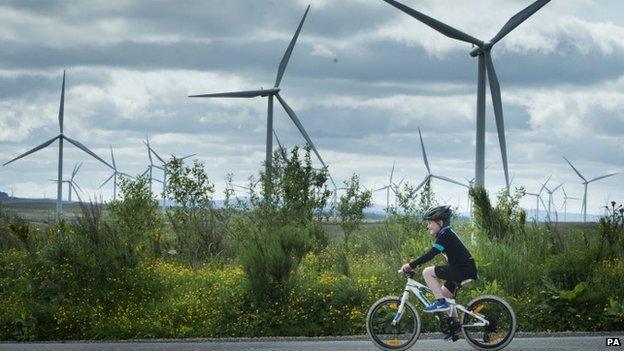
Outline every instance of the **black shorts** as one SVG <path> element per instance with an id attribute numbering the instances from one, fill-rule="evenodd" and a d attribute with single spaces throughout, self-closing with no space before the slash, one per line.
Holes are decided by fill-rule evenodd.
<path id="1" fill-rule="evenodd" d="M 449 265 L 442 266 L 435 266 L 434 269 L 436 277 L 440 278 L 445 280 L 444 286 L 455 296 L 456 289 L 460 286 L 462 281 L 469 279 L 477 279 L 477 274 L 476 269 L 451 266 Z"/>

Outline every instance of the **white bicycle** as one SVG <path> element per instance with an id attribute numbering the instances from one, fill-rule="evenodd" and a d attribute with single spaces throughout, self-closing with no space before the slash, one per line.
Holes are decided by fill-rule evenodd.
<path id="1" fill-rule="evenodd" d="M 450 317 L 448 312 L 441 312 L 434 314 L 440 322 L 441 331 L 448 335 L 456 328 L 460 327 L 466 341 L 473 347 L 479 350 L 500 350 L 509 344 L 515 335 L 516 327 L 516 316 L 510 305 L 502 298 L 492 295 L 482 295 L 470 301 L 466 307 L 456 303 L 455 300 L 447 299 L 452 308 L 462 311 L 460 322 Z M 426 286 L 413 279 L 415 272 L 406 273 L 407 283 L 402 297 L 388 296 L 380 299 L 370 307 L 366 321 L 367 333 L 375 345 L 383 350 L 406 350 L 415 344 L 420 334 L 421 321 L 416 309 L 408 300 L 411 291 L 424 307 L 431 303 L 425 295 L 432 290 Z M 462 281 L 461 286 L 465 285 L 473 280 Z"/>

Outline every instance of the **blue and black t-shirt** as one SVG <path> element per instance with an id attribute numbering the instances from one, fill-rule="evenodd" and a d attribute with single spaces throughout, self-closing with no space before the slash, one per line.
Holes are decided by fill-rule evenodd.
<path id="1" fill-rule="evenodd" d="M 434 258 L 437 254 L 442 253 L 446 258 L 450 266 L 458 268 L 467 273 L 476 273 L 476 267 L 475 262 L 469 251 L 454 231 L 448 226 L 441 229 L 436 236 L 436 240 L 431 249 L 423 255 L 410 263 L 410 267 L 414 268 L 427 262 Z"/>

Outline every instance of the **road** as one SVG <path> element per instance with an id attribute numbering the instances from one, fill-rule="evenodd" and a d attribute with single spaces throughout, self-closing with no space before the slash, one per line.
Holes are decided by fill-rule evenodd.
<path id="1" fill-rule="evenodd" d="M 377 350 L 370 341 L 361 338 L 357 340 L 343 340 L 335 338 L 330 340 L 316 339 L 292 340 L 242 340 L 235 341 L 213 340 L 198 340 L 186 341 L 180 340 L 128 342 L 81 342 L 29 343 L 0 343 L 0 351 L 59 351 L 63 350 L 108 351 L 196 351 L 213 350 L 226 351 L 230 350 L 275 351 L 297 350 L 304 351 L 372 351 Z M 616 347 L 606 347 L 605 336 L 568 336 L 564 337 L 517 337 L 504 349 L 512 351 L 553 350 L 579 351 L 592 350 L 624 350 L 624 346 Z M 446 351 L 451 350 L 473 350 L 462 338 L 454 343 L 449 343 L 439 339 L 421 339 L 410 350 Z M 624 335 L 616 335 L 620 340 L 624 343 Z"/>

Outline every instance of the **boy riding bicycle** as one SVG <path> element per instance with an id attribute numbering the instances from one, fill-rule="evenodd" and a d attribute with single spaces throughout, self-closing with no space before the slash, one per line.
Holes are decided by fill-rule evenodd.
<path id="1" fill-rule="evenodd" d="M 431 266 L 424 269 L 422 275 L 437 300 L 423 310 L 430 313 L 450 311 L 449 315 L 453 318 L 457 319 L 457 313 L 455 309 L 451 309 L 451 305 L 446 299 L 453 299 L 454 294 L 463 281 L 471 279 L 477 279 L 477 270 L 475 262 L 469 251 L 454 231 L 450 228 L 450 221 L 452 213 L 450 206 L 438 206 L 430 209 L 423 215 L 423 219 L 427 221 L 427 227 L 430 233 L 436 237 L 432 248 L 418 258 L 400 268 L 405 272 L 411 272 L 417 267 L 430 261 L 438 254 L 442 253 L 448 261 L 448 265 Z M 456 339 L 459 328 L 454 328 L 446 339 Z M 436 278 L 444 279 L 445 283 L 442 287 Z"/>

